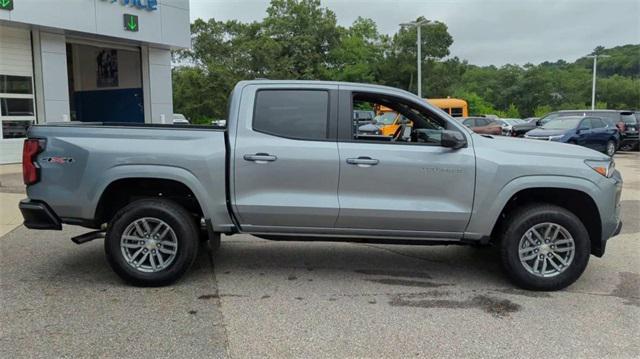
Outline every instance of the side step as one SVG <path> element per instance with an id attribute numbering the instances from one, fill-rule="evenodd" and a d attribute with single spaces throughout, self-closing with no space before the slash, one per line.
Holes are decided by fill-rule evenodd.
<path id="1" fill-rule="evenodd" d="M 90 232 L 77 236 L 71 238 L 72 241 L 77 244 L 82 244 L 93 240 L 99 238 L 104 238 L 106 234 L 102 231 L 97 230 L 99 231 L 94 231 Z"/>

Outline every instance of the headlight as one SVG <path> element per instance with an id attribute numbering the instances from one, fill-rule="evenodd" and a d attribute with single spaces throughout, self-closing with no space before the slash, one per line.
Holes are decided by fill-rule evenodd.
<path id="1" fill-rule="evenodd" d="M 585 164 L 586 164 L 594 170 L 600 174 L 606 177 L 611 177 L 615 171 L 615 162 L 612 160 L 599 161 L 593 160 L 585 160 Z"/>
<path id="2" fill-rule="evenodd" d="M 552 141 L 561 139 L 565 136 L 563 135 L 556 135 L 554 136 L 549 136 L 549 140 Z"/>

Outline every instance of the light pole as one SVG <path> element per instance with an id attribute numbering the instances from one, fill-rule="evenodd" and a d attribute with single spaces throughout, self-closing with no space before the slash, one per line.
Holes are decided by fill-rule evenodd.
<path id="1" fill-rule="evenodd" d="M 405 23 L 400 24 L 401 27 L 408 26 L 406 27 L 415 26 L 417 29 L 417 89 L 417 93 L 418 97 L 422 98 L 422 87 L 421 83 L 422 77 L 421 64 L 422 60 L 421 49 L 421 26 L 427 24 L 431 21 L 424 19 L 424 20 Z"/>
<path id="2" fill-rule="evenodd" d="M 608 55 L 590 55 L 585 57 L 589 58 L 593 58 L 593 68 L 592 89 L 592 96 L 591 109 L 594 110 L 595 108 L 596 83 L 597 61 L 598 57 L 605 58 L 611 57 Z"/>

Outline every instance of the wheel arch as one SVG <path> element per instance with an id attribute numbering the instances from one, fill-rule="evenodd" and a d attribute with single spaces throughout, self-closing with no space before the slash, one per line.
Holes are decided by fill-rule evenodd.
<path id="1" fill-rule="evenodd" d="M 90 217 L 94 219 L 96 226 L 108 221 L 118 209 L 134 200 L 139 198 L 162 197 L 172 199 L 184 206 L 191 212 L 210 219 L 210 212 L 207 206 L 207 197 L 206 192 L 195 176 L 183 168 L 169 166 L 123 165 L 108 170 L 102 181 L 94 186 L 94 191 L 89 195 L 94 199 L 93 212 Z"/>
<path id="2" fill-rule="evenodd" d="M 595 193 L 598 189 L 595 184 L 583 178 L 559 176 L 527 176 L 515 179 L 502 188 L 498 195 L 483 213 L 477 213 L 482 206 L 475 209 L 467 231 L 469 233 L 481 233 L 490 240 L 495 240 L 510 212 L 516 205 L 535 202 L 555 204 L 569 210 L 578 216 L 589 232 L 592 254 L 599 255 L 602 251 L 602 227 L 601 214 L 596 201 L 590 193 Z"/>

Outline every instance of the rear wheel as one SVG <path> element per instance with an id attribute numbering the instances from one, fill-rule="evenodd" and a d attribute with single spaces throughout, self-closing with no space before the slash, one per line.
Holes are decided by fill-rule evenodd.
<path id="1" fill-rule="evenodd" d="M 175 203 L 164 199 L 144 199 L 133 202 L 122 209 L 116 214 L 111 222 L 105 238 L 105 250 L 109 264 L 118 275 L 126 281 L 136 286 L 160 286 L 169 284 L 180 278 L 191 266 L 196 258 L 198 250 L 198 233 L 197 228 L 189 213 L 182 207 Z"/>
<path id="2" fill-rule="evenodd" d="M 537 204 L 525 207 L 513 214 L 506 225 L 501 244 L 501 260 L 506 273 L 515 284 L 525 289 L 546 291 L 562 289 L 575 282 L 586 268 L 590 253 L 590 242 L 588 232 L 580 220 L 572 213 L 561 207 L 544 204 Z"/>
<path id="3" fill-rule="evenodd" d="M 608 156 L 613 157 L 616 151 L 616 145 L 615 141 L 611 140 L 609 140 L 606 145 L 606 149 L 605 152 Z"/>

